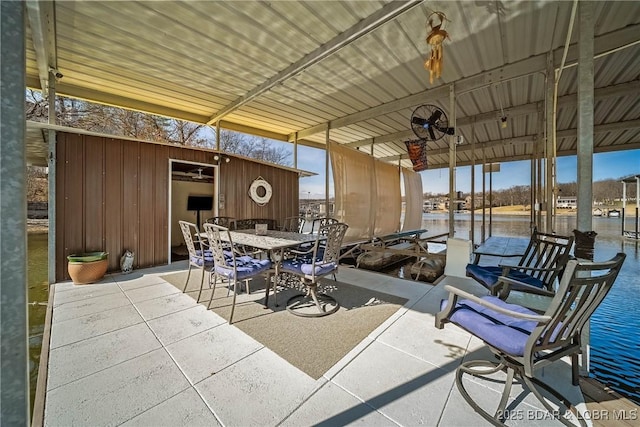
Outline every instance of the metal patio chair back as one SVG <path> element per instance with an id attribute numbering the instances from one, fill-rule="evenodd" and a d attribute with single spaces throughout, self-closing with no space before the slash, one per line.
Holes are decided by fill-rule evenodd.
<path id="1" fill-rule="evenodd" d="M 297 295 L 289 299 L 287 303 L 287 309 L 295 314 L 311 317 L 325 316 L 334 312 L 339 308 L 339 304 L 331 296 L 317 292 L 319 279 L 329 274 L 335 274 L 338 269 L 340 253 L 343 239 L 348 228 L 347 224 L 337 222 L 321 227 L 318 231 L 316 241 L 308 251 L 293 250 L 289 251 L 296 256 L 292 259 L 283 260 L 280 272 L 292 274 L 301 278 L 308 289 L 306 295 Z M 296 306 L 306 305 L 307 304 L 313 305 L 318 309 L 310 314 L 299 314 L 302 312 L 294 310 Z M 331 306 L 331 310 L 325 310 L 326 306 Z"/>
<path id="2" fill-rule="evenodd" d="M 213 256 L 206 244 L 200 236 L 199 230 L 196 224 L 180 220 L 179 225 L 188 251 L 189 259 L 189 268 L 183 291 L 186 292 L 192 268 L 199 268 L 202 272 L 202 276 L 197 301 L 199 302 L 203 288 L 205 273 L 209 273 L 209 285 L 211 285 L 211 274 L 214 264 Z"/>
<path id="3" fill-rule="evenodd" d="M 506 299 L 510 291 L 515 290 L 549 296 L 554 295 L 554 285 L 561 275 L 570 257 L 570 253 L 575 237 L 543 233 L 534 230 L 524 254 L 516 265 L 508 265 L 486 266 L 475 263 L 468 264 L 466 268 L 466 274 L 484 286 L 494 295 L 500 295 L 502 299 Z"/>
<path id="4" fill-rule="evenodd" d="M 337 219 L 329 217 L 320 217 L 322 218 L 317 218 L 313 220 L 311 229 L 310 233 L 320 233 L 320 231 L 323 227 L 327 225 L 339 223 Z"/>
<path id="5" fill-rule="evenodd" d="M 213 224 L 233 230 L 236 228 L 236 219 L 232 217 L 224 216 L 218 216 L 216 217 L 208 218 L 205 223 L 209 223 Z"/>
<path id="6" fill-rule="evenodd" d="M 215 264 L 212 271 L 213 279 L 213 288 L 208 305 L 209 310 L 213 299 L 218 279 L 229 282 L 229 286 L 233 286 L 233 297 L 231 311 L 229 318 L 229 324 L 233 323 L 233 318 L 238 290 L 238 283 L 269 272 L 271 267 L 271 261 L 267 259 L 259 259 L 246 255 L 236 254 L 232 239 L 228 229 L 214 224 L 206 223 L 204 227 Z"/>
<path id="7" fill-rule="evenodd" d="M 285 218 L 282 228 L 282 231 L 286 231 L 293 232 L 302 233 L 304 227 L 306 222 L 305 217 L 294 216 Z"/>

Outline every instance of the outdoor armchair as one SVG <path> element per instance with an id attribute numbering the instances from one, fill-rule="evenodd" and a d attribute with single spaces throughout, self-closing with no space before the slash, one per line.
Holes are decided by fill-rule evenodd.
<path id="1" fill-rule="evenodd" d="M 478 265 L 478 258 L 466 266 L 466 275 L 471 277 L 489 290 L 492 295 L 500 295 L 501 299 L 506 299 L 510 291 L 514 290 L 548 296 L 553 296 L 555 281 L 561 276 L 569 257 L 574 240 L 574 236 L 565 236 L 541 233 L 534 230 L 525 252 L 521 257 L 517 265 Z"/>
<path id="2" fill-rule="evenodd" d="M 267 259 L 259 259 L 246 255 L 242 256 L 236 254 L 230 234 L 228 229 L 214 224 L 206 223 L 204 227 L 207 237 L 214 262 L 214 266 L 212 270 L 213 282 L 213 287 L 210 299 L 207 308 L 210 309 L 218 279 L 228 282 L 230 287 L 233 286 L 233 297 L 231 311 L 229 319 L 229 324 L 233 323 L 233 318 L 238 290 L 238 282 L 252 278 L 266 273 L 269 274 L 271 266 L 271 261 Z"/>
<path id="3" fill-rule="evenodd" d="M 205 223 L 209 223 L 213 224 L 233 230 L 236 228 L 236 219 L 232 217 L 224 216 L 218 216 L 216 217 L 208 218 Z"/>
<path id="4" fill-rule="evenodd" d="M 322 218 L 317 218 L 312 221 L 312 226 L 310 232 L 311 234 L 315 233 L 319 233 L 322 227 L 330 224 L 334 224 L 339 222 L 337 219 L 329 217 L 320 217 Z"/>
<path id="5" fill-rule="evenodd" d="M 277 221 L 273 219 L 263 218 L 253 218 L 249 219 L 239 219 L 235 221 L 236 225 L 236 229 L 239 230 L 254 229 L 256 224 L 267 224 L 267 228 L 270 230 L 274 230 L 278 229 Z"/>
<path id="6" fill-rule="evenodd" d="M 286 231 L 293 232 L 302 233 L 306 221 L 304 217 L 294 216 L 285 218 L 282 228 L 282 231 Z"/>
<path id="7" fill-rule="evenodd" d="M 289 299 L 287 303 L 287 309 L 294 314 L 307 317 L 319 317 L 334 313 L 340 306 L 333 297 L 317 292 L 319 279 L 329 274 L 335 274 L 338 268 L 342 241 L 348 228 L 348 224 L 338 223 L 323 226 L 318 231 L 316 241 L 310 249 L 305 251 L 295 250 L 290 251 L 296 258 L 283 260 L 279 272 L 292 274 L 301 278 L 307 289 L 306 294 L 297 295 Z M 314 306 L 318 310 L 307 311 L 303 309 L 309 306 Z M 328 305 L 332 308 L 327 309 Z"/>
<path id="8" fill-rule="evenodd" d="M 578 385 L 578 355 L 581 351 L 581 335 L 583 327 L 610 290 L 619 272 L 625 257 L 625 253 L 619 253 L 610 260 L 603 262 L 580 262 L 574 259 L 568 262 L 558 288 L 544 313 L 540 314 L 520 305 L 507 303 L 495 296 L 478 297 L 449 285 L 444 287 L 449 293 L 449 299 L 441 302 L 442 311 L 436 315 L 435 326 L 441 330 L 446 322 L 455 324 L 483 341 L 499 360 L 472 360 L 463 362 L 456 370 L 456 384 L 464 399 L 482 416 L 495 425 L 503 425 L 505 418 L 511 411 L 506 410 L 512 383 L 514 378 L 527 387 L 551 414 L 557 414 L 557 419 L 567 425 L 577 422 L 584 425 L 584 420 L 576 414 L 573 405 L 556 390 L 535 376 L 537 370 L 565 356 L 571 356 L 573 385 Z M 475 377 L 496 383 L 496 373 L 501 371 L 506 373 L 503 393 L 495 411 L 488 409 L 488 404 L 479 404 L 471 395 L 465 386 L 464 375 L 469 374 Z M 474 392 L 480 402 L 486 402 L 486 397 Z"/>

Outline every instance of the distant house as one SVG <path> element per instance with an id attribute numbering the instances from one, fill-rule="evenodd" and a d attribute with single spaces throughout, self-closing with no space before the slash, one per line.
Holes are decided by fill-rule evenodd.
<path id="1" fill-rule="evenodd" d="M 558 197 L 557 200 L 557 208 L 564 209 L 577 209 L 577 200 L 576 196 L 569 196 L 565 197 Z"/>
<path id="2" fill-rule="evenodd" d="M 425 200 L 423 203 L 423 212 L 430 212 L 430 211 L 438 209 L 439 202 L 430 200 Z"/>

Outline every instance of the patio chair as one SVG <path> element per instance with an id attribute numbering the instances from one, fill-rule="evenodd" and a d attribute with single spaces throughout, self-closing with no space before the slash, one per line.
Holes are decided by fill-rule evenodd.
<path id="1" fill-rule="evenodd" d="M 224 216 L 218 216 L 216 217 L 208 218 L 205 223 L 209 223 L 213 224 L 230 229 L 231 230 L 235 230 L 236 226 L 236 219 L 232 217 Z"/>
<path id="2" fill-rule="evenodd" d="M 233 286 L 233 295 L 232 306 L 229 320 L 229 324 L 233 323 L 233 318 L 239 281 L 247 280 L 262 274 L 270 272 L 271 265 L 271 261 L 267 259 L 264 260 L 245 255 L 241 256 L 236 255 L 230 233 L 228 229 L 214 224 L 206 223 L 204 227 L 215 264 L 212 271 L 213 279 L 213 288 L 207 309 L 210 309 L 218 279 L 228 282 L 230 287 Z M 267 290 L 269 281 L 267 277 Z M 249 294 L 248 284 L 247 282 L 247 291 Z"/>
<path id="3" fill-rule="evenodd" d="M 505 301 L 510 291 L 518 291 L 547 296 L 553 296 L 555 282 L 561 275 L 567 263 L 574 240 L 574 236 L 565 236 L 541 233 L 534 230 L 525 252 L 521 257 L 517 265 L 482 266 L 477 264 L 478 258 L 466 266 L 466 275 L 471 277 L 489 290 L 492 295 L 498 295 Z"/>
<path id="4" fill-rule="evenodd" d="M 189 268 L 183 292 L 186 292 L 192 268 L 197 268 L 203 271 L 197 301 L 199 302 L 203 288 L 205 272 L 209 274 L 209 284 L 211 287 L 211 274 L 214 264 L 213 255 L 201 238 L 199 232 L 198 227 L 193 223 L 180 220 L 179 223 L 188 252 L 189 256 Z"/>
<path id="5" fill-rule="evenodd" d="M 236 229 L 239 230 L 254 229 L 256 224 L 267 224 L 267 228 L 270 230 L 274 230 L 278 229 L 277 225 L 277 221 L 273 219 L 263 218 L 252 218 L 248 219 L 242 219 L 236 220 Z"/>
<path id="6" fill-rule="evenodd" d="M 302 233 L 304 226 L 306 221 L 304 217 L 294 216 L 285 218 L 282 228 L 282 231 L 286 231 L 293 232 Z"/>
<path id="7" fill-rule="evenodd" d="M 319 279 L 329 274 L 335 274 L 338 268 L 340 252 L 344 236 L 348 228 L 348 224 L 340 223 L 333 223 L 320 228 L 314 245 L 308 251 L 291 250 L 290 253 L 295 254 L 295 258 L 282 261 L 280 268 L 280 273 L 288 273 L 300 277 L 307 288 L 306 294 L 295 295 L 287 301 L 287 309 L 294 314 L 305 317 L 318 317 L 330 314 L 338 310 L 339 305 L 333 297 L 317 291 Z M 317 311 L 308 312 L 301 309 L 315 305 Z M 274 298 L 275 296 L 277 279 L 274 283 Z M 333 306 L 329 310 L 325 309 L 328 306 Z M 267 288 L 267 302 L 269 290 Z"/>
<path id="8" fill-rule="evenodd" d="M 313 220 L 312 225 L 310 232 L 312 234 L 318 232 L 323 227 L 330 224 L 335 224 L 340 222 L 337 219 L 329 217 L 320 217 L 322 218 L 317 218 Z"/>
<path id="9" fill-rule="evenodd" d="M 541 315 L 520 305 L 507 303 L 495 296 L 478 297 L 449 285 L 444 288 L 450 292 L 448 300 L 442 300 L 442 311 L 436 315 L 435 326 L 441 330 L 446 322 L 455 324 L 483 341 L 499 360 L 472 360 L 463 362 L 456 370 L 456 384 L 463 397 L 476 412 L 495 425 L 504 425 L 505 417 L 510 411 L 505 410 L 514 378 L 527 387 L 551 414 L 558 414 L 559 421 L 572 426 L 568 415 L 574 412 L 573 418 L 585 426 L 584 420 L 576 414 L 571 403 L 552 387 L 534 376 L 537 370 L 565 356 L 570 356 L 572 363 L 572 384 L 578 386 L 578 355 L 581 351 L 581 335 L 583 327 L 610 290 L 619 272 L 625 257 L 625 253 L 619 253 L 610 260 L 603 262 L 580 262 L 576 260 L 569 261 L 557 291 L 545 312 Z M 472 398 L 463 381 L 465 373 L 496 383 L 495 374 L 500 371 L 506 372 L 503 394 L 493 415 Z M 548 397 L 555 407 L 544 397 L 543 392 Z M 486 401 L 486 395 L 479 399 Z M 521 400 L 523 395 L 515 399 Z"/>

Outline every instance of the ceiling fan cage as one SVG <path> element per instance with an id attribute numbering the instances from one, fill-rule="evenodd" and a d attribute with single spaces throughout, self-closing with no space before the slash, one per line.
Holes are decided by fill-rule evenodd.
<path id="1" fill-rule="evenodd" d="M 429 104 L 424 104 L 417 107 L 413 112 L 411 118 L 411 127 L 415 135 L 422 140 L 427 140 L 436 141 L 444 137 L 444 135 L 454 135 L 454 129 L 450 127 L 448 119 L 444 111 L 439 107 Z"/>

